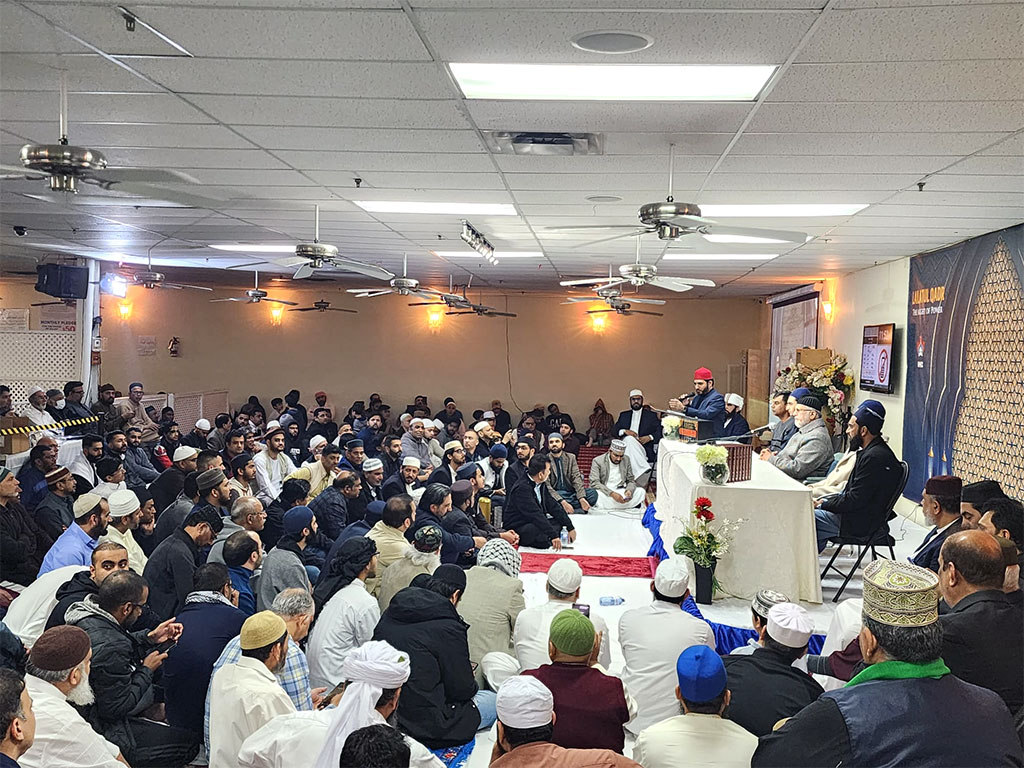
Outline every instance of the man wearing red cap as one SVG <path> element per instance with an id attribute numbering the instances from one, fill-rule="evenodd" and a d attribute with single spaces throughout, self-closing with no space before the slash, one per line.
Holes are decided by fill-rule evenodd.
<path id="1" fill-rule="evenodd" d="M 705 367 L 699 367 L 694 373 L 694 392 L 669 401 L 670 409 L 681 410 L 688 416 L 713 422 L 713 437 L 720 437 L 724 435 L 725 406 L 724 396 L 714 388 L 714 378 L 711 370 Z"/>

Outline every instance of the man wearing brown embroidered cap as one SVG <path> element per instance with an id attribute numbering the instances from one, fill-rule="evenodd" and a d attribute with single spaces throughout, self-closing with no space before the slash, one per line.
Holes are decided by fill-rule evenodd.
<path id="1" fill-rule="evenodd" d="M 997 694 L 955 678 L 942 660 L 942 629 L 938 622 L 938 576 L 929 570 L 909 564 L 882 559 L 865 567 L 863 625 L 858 639 L 867 666 L 842 689 L 827 692 L 772 733 L 761 738 L 750 766 L 834 766 L 838 765 L 1021 766 L 1024 756 L 1009 711 Z"/>

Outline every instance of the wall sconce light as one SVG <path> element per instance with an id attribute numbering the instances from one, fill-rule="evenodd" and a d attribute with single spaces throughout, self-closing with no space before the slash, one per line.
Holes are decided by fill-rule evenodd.
<path id="1" fill-rule="evenodd" d="M 833 312 L 833 302 L 827 300 L 822 302 L 822 311 L 826 320 L 831 321 Z"/>
<path id="2" fill-rule="evenodd" d="M 123 301 L 118 304 L 119 317 L 122 321 L 126 321 L 130 319 L 133 311 L 133 306 L 131 302 Z"/>
<path id="3" fill-rule="evenodd" d="M 438 332 L 442 324 L 443 314 L 440 308 L 432 308 L 428 310 L 427 318 L 428 322 L 428 329 L 433 333 Z"/>
<path id="4" fill-rule="evenodd" d="M 275 307 L 277 306 L 271 308 L 270 312 L 270 316 L 271 324 L 275 326 L 280 326 L 282 322 L 284 309 L 281 307 Z"/>
<path id="5" fill-rule="evenodd" d="M 606 328 L 606 314 L 593 314 L 590 315 L 592 331 L 596 334 L 602 334 Z"/>

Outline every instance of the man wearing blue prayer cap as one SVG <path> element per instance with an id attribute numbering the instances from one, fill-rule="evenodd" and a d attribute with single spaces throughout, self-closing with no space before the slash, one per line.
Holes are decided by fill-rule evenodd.
<path id="1" fill-rule="evenodd" d="M 685 649 L 678 658 L 676 666 L 678 684 L 675 697 L 680 701 L 681 714 L 662 721 L 643 730 L 637 737 L 633 751 L 633 758 L 646 768 L 685 768 L 689 766 L 747 766 L 758 744 L 758 738 L 731 721 L 721 717 L 729 705 L 730 693 L 727 687 L 727 673 L 721 658 L 715 650 L 702 644 Z"/>
<path id="2" fill-rule="evenodd" d="M 848 482 L 842 492 L 816 501 L 815 518 L 818 552 L 822 551 L 830 539 L 839 535 L 862 538 L 868 536 L 885 522 L 892 497 L 903 481 L 902 468 L 898 459 L 881 435 L 885 417 L 885 407 L 876 400 L 865 400 L 857 409 L 852 417 L 848 431 L 850 448 L 857 451 L 855 463 Z"/>

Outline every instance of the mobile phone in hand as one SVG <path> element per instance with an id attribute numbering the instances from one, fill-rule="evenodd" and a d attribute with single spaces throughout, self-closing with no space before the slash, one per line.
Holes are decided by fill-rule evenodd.
<path id="1" fill-rule="evenodd" d="M 572 606 L 573 609 L 578 611 L 585 616 L 589 618 L 590 616 L 590 604 L 574 603 Z"/>
<path id="2" fill-rule="evenodd" d="M 339 694 L 343 692 L 347 684 L 347 681 L 343 681 L 335 686 L 333 689 L 326 693 L 317 708 L 320 710 L 327 708 L 333 699 Z"/>

